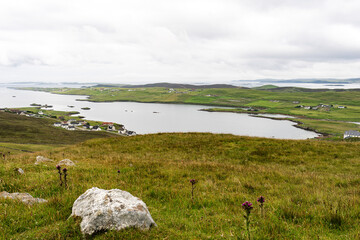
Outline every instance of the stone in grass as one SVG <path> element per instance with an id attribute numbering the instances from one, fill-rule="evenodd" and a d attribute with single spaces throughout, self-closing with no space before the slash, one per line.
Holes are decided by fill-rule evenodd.
<path id="1" fill-rule="evenodd" d="M 18 200 L 28 205 L 31 205 L 35 203 L 43 203 L 47 202 L 47 200 L 39 198 L 34 198 L 28 193 L 17 193 L 19 192 L 14 193 L 10 193 L 3 191 L 5 192 L 0 192 L 0 199 L 2 198 L 7 199 L 11 199 Z"/>
<path id="2" fill-rule="evenodd" d="M 105 190 L 94 187 L 89 189 L 74 202 L 71 216 L 76 217 L 81 217 L 82 219 L 80 226 L 82 233 L 86 235 L 91 235 L 96 232 L 107 230 L 119 230 L 130 227 L 135 227 L 143 230 L 147 230 L 156 225 L 149 212 L 146 205 L 143 201 L 127 192 L 117 189 Z"/>
<path id="3" fill-rule="evenodd" d="M 49 162 L 53 162 L 53 160 L 42 156 L 37 156 L 36 159 L 35 165 L 37 165 L 43 163 Z"/>
<path id="4" fill-rule="evenodd" d="M 75 166 L 75 163 L 69 159 L 64 159 L 60 161 L 57 165 L 64 166 Z"/>

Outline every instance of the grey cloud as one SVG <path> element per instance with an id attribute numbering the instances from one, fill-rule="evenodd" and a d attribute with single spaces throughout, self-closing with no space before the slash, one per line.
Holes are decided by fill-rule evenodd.
<path id="1" fill-rule="evenodd" d="M 136 81 L 147 79 L 154 81 L 160 80 L 191 81 L 198 79 L 213 81 L 259 78 L 273 78 L 281 76 L 288 78 L 319 76 L 332 77 L 347 73 L 353 68 L 353 74 L 360 74 L 358 67 L 360 63 L 360 2 L 353 0 L 344 1 L 338 0 L 301 1 L 295 0 L 197 0 L 169 1 L 157 0 L 149 1 L 141 0 L 127 1 L 123 0 L 91 1 L 82 0 L 70 2 L 37 0 L 31 1 L 15 1 L 5 0 L 0 3 L 0 63 L 2 74 L 18 78 L 35 78 L 48 73 L 48 79 L 60 80 L 101 79 L 117 81 L 129 80 Z M 326 67 L 337 70 L 326 72 Z"/>

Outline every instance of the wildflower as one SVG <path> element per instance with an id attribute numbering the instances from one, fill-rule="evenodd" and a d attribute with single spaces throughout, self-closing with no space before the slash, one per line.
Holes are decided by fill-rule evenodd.
<path id="1" fill-rule="evenodd" d="M 260 203 L 261 215 L 263 218 L 264 216 L 264 206 L 265 198 L 262 196 L 261 196 L 256 200 Z"/>
<path id="2" fill-rule="evenodd" d="M 247 212 L 250 212 L 253 208 L 252 203 L 247 201 L 242 204 L 243 209 Z"/>
<path id="3" fill-rule="evenodd" d="M 193 201 L 194 195 L 194 190 L 196 186 L 194 185 L 198 182 L 197 181 L 196 179 L 190 179 L 190 183 L 192 184 L 191 196 L 191 200 Z"/>
<path id="4" fill-rule="evenodd" d="M 60 185 L 61 187 L 63 183 L 62 179 L 61 166 L 60 165 L 56 165 L 56 168 L 58 171 L 60 183 Z"/>
<path id="5" fill-rule="evenodd" d="M 120 174 L 120 170 L 118 170 L 117 173 Z"/>
<path id="6" fill-rule="evenodd" d="M 244 215 L 246 226 L 248 238 L 250 240 L 250 217 L 251 211 L 253 208 L 252 203 L 247 201 L 242 204 L 243 209 L 246 211 L 246 215 Z"/>
<path id="7" fill-rule="evenodd" d="M 67 169 L 65 168 L 63 169 L 64 175 L 64 179 L 65 187 L 67 187 Z"/>
<path id="8" fill-rule="evenodd" d="M 263 204 L 265 202 L 265 198 L 262 196 L 261 196 L 256 200 L 261 204 Z"/>

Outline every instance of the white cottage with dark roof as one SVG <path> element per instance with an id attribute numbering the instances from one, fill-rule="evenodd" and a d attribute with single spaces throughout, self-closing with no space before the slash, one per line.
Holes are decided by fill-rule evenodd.
<path id="1" fill-rule="evenodd" d="M 357 137 L 358 139 L 360 136 L 360 132 L 353 130 L 348 130 L 350 131 L 345 131 L 344 135 L 344 139 L 349 138 Z"/>

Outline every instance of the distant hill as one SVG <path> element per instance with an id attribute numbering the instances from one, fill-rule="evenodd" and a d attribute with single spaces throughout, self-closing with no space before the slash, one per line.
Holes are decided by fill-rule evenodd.
<path id="1" fill-rule="evenodd" d="M 266 90 L 280 88 L 278 86 L 272 85 L 262 85 L 264 86 L 256 87 L 251 88 L 253 89 L 262 90 Z"/>
<path id="2" fill-rule="evenodd" d="M 267 86 L 257 87 L 253 89 L 269 91 L 274 92 L 329 92 L 327 91 L 337 92 L 356 91 L 360 91 L 360 89 L 326 89 L 328 88 L 316 89 L 305 88 L 295 87 L 278 87 L 271 85 L 265 85 Z"/>
<path id="3" fill-rule="evenodd" d="M 344 79 L 328 78 L 308 78 L 288 79 L 272 79 L 268 78 L 270 79 L 257 79 L 252 81 L 255 82 L 266 84 L 272 84 L 283 83 L 281 84 L 288 83 L 304 83 L 323 84 L 343 84 L 360 83 L 360 78 L 348 78 Z M 239 83 L 246 81 L 247 82 L 253 82 L 250 80 L 235 80 L 231 82 L 236 85 Z"/>
<path id="4" fill-rule="evenodd" d="M 148 88 L 155 87 L 174 88 L 186 88 L 197 89 L 216 88 L 237 88 L 239 87 L 227 84 L 220 84 L 200 85 L 184 84 L 170 83 L 153 83 L 153 84 L 133 85 L 113 84 L 99 84 L 94 87 L 112 87 L 131 88 Z"/>

